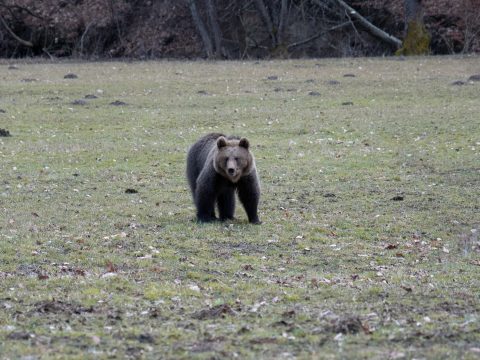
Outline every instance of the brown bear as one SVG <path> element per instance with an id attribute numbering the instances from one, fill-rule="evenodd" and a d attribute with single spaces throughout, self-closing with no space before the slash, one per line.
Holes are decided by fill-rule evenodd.
<path id="1" fill-rule="evenodd" d="M 247 214 L 249 222 L 255 224 L 260 224 L 257 211 L 260 195 L 260 187 L 253 155 L 249 149 L 249 143 L 247 139 L 234 136 L 228 136 L 218 133 L 210 133 L 198 140 L 188 151 L 186 172 L 195 205 L 197 209 L 197 221 L 202 222 L 209 222 L 217 220 L 215 213 L 215 204 L 218 206 L 219 220 L 223 221 L 234 218 L 235 204 L 235 191 L 237 191 L 240 200 Z"/>

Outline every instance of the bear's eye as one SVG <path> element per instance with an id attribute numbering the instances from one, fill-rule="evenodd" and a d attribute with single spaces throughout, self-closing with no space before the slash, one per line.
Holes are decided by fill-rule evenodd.
<path id="1" fill-rule="evenodd" d="M 237 163 L 239 159 L 238 157 L 237 157 L 234 158 Z"/>

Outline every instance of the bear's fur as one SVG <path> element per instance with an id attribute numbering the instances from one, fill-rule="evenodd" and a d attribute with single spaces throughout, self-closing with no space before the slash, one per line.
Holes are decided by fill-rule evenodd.
<path id="1" fill-rule="evenodd" d="M 210 133 L 200 139 L 189 149 L 187 159 L 187 177 L 197 211 L 197 221 L 202 222 L 210 222 L 216 220 L 215 211 L 215 204 L 218 206 L 219 219 L 223 221 L 234 218 L 235 204 L 235 191 L 237 191 L 240 200 L 247 214 L 249 223 L 260 224 L 257 211 L 260 195 L 260 187 L 254 158 L 249 149 L 249 143 L 247 139 L 234 136 L 228 136 L 218 133 Z"/>

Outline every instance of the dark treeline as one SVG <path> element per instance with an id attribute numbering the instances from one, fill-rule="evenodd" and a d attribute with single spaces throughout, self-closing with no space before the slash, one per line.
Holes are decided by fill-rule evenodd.
<path id="1" fill-rule="evenodd" d="M 149 58 L 193 58 L 204 57 L 226 59 L 361 56 L 420 53 L 446 54 L 480 52 L 480 0 L 247 0 L 41 0 L 0 0 L 0 57 L 17 57 L 32 56 L 94 58 L 120 57 Z"/>

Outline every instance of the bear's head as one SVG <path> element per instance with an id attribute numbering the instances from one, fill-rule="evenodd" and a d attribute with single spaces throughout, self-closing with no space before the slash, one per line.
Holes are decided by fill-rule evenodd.
<path id="1" fill-rule="evenodd" d="M 253 156 L 249 150 L 249 143 L 246 138 L 236 139 L 228 139 L 222 136 L 217 139 L 216 146 L 216 152 L 214 158 L 214 165 L 215 171 L 233 183 L 237 183 L 242 176 L 249 175 L 254 168 L 255 165 Z"/>

